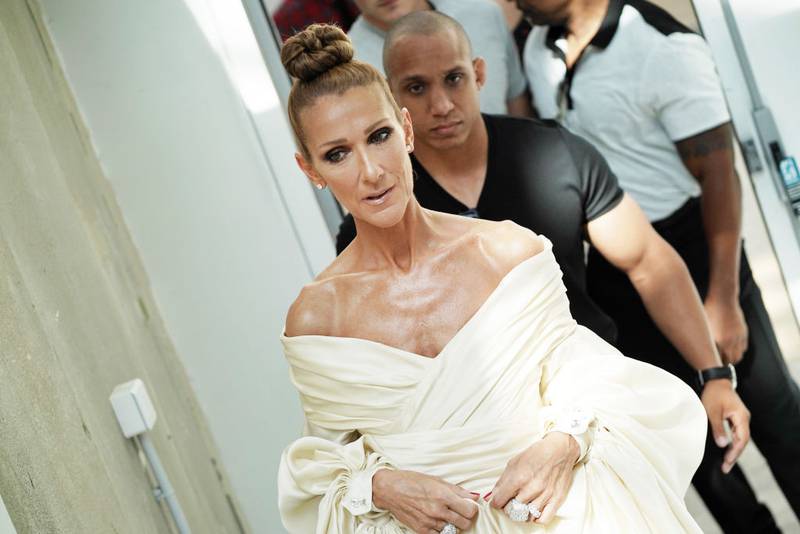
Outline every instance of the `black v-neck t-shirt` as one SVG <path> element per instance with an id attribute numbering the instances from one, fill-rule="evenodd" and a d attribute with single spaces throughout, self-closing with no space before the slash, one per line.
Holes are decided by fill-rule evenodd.
<path id="1" fill-rule="evenodd" d="M 616 337 L 616 326 L 589 297 L 586 290 L 586 273 L 583 244 L 586 224 L 617 206 L 623 197 L 623 192 L 605 160 L 592 145 L 553 122 L 483 114 L 488 133 L 488 158 L 485 182 L 476 206 L 466 206 L 442 188 L 416 158 L 412 157 L 412 166 L 416 173 L 414 193 L 420 204 L 428 209 L 498 221 L 510 220 L 552 240 L 554 254 L 561 267 L 572 314 L 577 321 L 613 344 Z M 352 216 L 348 215 L 341 224 L 337 238 L 337 254 L 355 238 L 356 232 Z"/>

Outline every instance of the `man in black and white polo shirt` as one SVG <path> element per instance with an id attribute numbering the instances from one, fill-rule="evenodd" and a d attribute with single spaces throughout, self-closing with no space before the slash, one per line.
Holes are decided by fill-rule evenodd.
<path id="1" fill-rule="evenodd" d="M 715 340 L 726 363 L 736 364 L 740 395 L 752 412 L 752 435 L 796 514 L 800 517 L 800 459 L 796 456 L 800 437 L 800 392 L 788 373 L 740 242 L 741 210 L 739 181 L 734 169 L 730 118 L 707 43 L 659 8 L 642 0 L 517 0 L 519 6 L 534 26 L 526 45 L 523 64 L 541 117 L 555 119 L 594 144 L 605 157 L 625 190 L 638 201 L 658 232 L 683 256 L 703 300 Z M 698 377 L 653 323 L 627 277 L 591 249 L 588 267 L 589 293 L 617 323 L 619 348 L 626 354 L 665 368 L 692 384 Z M 720 472 L 725 443 L 708 442 L 705 458 L 693 481 L 709 509 L 726 532 L 774 532 L 778 530 L 768 509 L 757 501 L 742 471 L 736 466 L 727 475 Z M 727 373 L 721 369 L 708 372 L 705 377 Z"/>

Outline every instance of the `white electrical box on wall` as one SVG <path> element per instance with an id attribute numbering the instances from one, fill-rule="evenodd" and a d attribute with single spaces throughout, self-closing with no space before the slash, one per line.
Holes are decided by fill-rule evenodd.
<path id="1" fill-rule="evenodd" d="M 152 429 L 156 421 L 156 412 L 147 392 L 145 385 L 141 379 L 135 379 L 126 383 L 118 385 L 113 391 L 110 397 L 111 403 L 125 438 L 130 438 Z"/>

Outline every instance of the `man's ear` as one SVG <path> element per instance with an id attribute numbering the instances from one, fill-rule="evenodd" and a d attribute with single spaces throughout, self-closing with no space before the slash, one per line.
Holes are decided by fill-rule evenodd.
<path id="1" fill-rule="evenodd" d="M 486 81 L 486 65 L 485 60 L 481 57 L 477 57 L 473 59 L 473 67 L 475 75 L 477 85 L 479 90 L 483 87 Z"/>
<path id="2" fill-rule="evenodd" d="M 307 161 L 301 153 L 295 153 L 295 159 L 300 169 L 308 178 L 316 188 L 320 189 L 324 188 L 326 184 L 316 171 L 311 163 Z"/>
<path id="3" fill-rule="evenodd" d="M 404 134 L 406 146 L 409 147 L 409 152 L 413 151 L 414 143 L 414 135 L 413 126 L 411 118 L 410 113 L 407 108 L 403 107 L 401 110 L 402 118 L 402 123 Z"/>

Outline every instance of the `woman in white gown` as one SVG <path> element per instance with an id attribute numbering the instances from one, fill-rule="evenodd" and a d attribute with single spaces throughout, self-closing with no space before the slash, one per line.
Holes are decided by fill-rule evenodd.
<path id="1" fill-rule="evenodd" d="M 339 28 L 316 24 L 288 41 L 281 52 L 284 65 L 295 79 L 288 111 L 301 149 L 297 162 L 317 187 L 328 187 L 355 217 L 359 237 L 312 283 L 304 288 L 289 312 L 282 340 L 307 421 L 305 435 L 285 449 L 279 473 L 279 506 L 285 527 L 292 533 L 493 533 L 584 532 L 591 533 L 700 532 L 684 505 L 683 496 L 702 455 L 707 419 L 697 396 L 680 380 L 652 366 L 626 358 L 571 318 L 559 268 L 547 240 L 509 222 L 495 223 L 423 210 L 413 197 L 413 178 L 408 154 L 413 148 L 413 132 L 407 111 L 398 109 L 380 73 L 352 59 L 352 46 Z M 457 121 L 447 127 L 458 133 Z"/>

